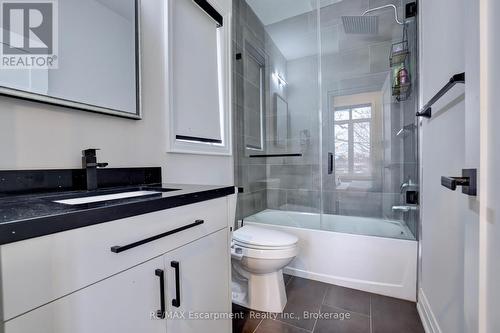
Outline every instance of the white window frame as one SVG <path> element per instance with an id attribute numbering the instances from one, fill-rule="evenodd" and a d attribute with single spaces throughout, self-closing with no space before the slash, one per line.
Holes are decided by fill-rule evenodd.
<path id="1" fill-rule="evenodd" d="M 213 1 L 209 1 L 212 6 L 223 16 L 224 23 L 222 27 L 217 28 L 218 56 L 218 66 L 220 122 L 221 137 L 222 143 L 214 143 L 198 141 L 192 141 L 180 140 L 176 138 L 176 129 L 173 88 L 172 84 L 173 80 L 173 57 L 172 36 L 173 30 L 172 21 L 172 3 L 179 0 L 170 0 L 165 2 L 164 9 L 164 25 L 163 29 L 165 38 L 164 45 L 164 54 L 166 55 L 164 64 L 165 68 L 166 104 L 165 106 L 168 111 L 169 131 L 167 147 L 167 152 L 176 153 L 231 156 L 232 152 L 231 117 L 231 57 L 231 19 L 230 8 L 223 8 Z"/>
<path id="2" fill-rule="evenodd" d="M 338 124 L 349 124 L 348 135 L 348 173 L 344 174 L 338 175 L 347 180 L 368 180 L 372 179 L 373 170 L 368 173 L 358 174 L 354 173 L 354 140 L 353 136 L 355 123 L 364 123 L 368 122 L 370 125 L 370 159 L 372 159 L 373 147 L 372 137 L 373 123 L 373 103 L 362 103 L 364 104 L 348 105 L 335 107 L 333 111 L 334 113 L 332 118 L 333 120 L 333 127 Z M 370 118 L 352 119 L 352 113 L 353 109 L 360 108 L 362 107 L 370 107 L 371 113 Z M 349 111 L 349 120 L 335 120 L 335 111 Z M 335 131 L 333 137 L 335 147 Z M 334 157 L 337 151 L 334 150 Z"/>

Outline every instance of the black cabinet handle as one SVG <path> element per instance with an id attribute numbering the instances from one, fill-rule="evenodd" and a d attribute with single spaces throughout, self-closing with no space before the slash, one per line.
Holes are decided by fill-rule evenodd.
<path id="1" fill-rule="evenodd" d="M 441 176 L 441 185 L 455 192 L 458 186 L 462 186 L 462 193 L 466 194 L 470 196 L 477 196 L 477 169 L 462 169 L 462 177 L 451 177 Z"/>
<path id="2" fill-rule="evenodd" d="M 157 317 L 164 320 L 166 311 L 165 304 L 165 290 L 164 275 L 164 271 L 160 269 L 156 269 L 155 271 L 155 275 L 159 277 L 160 285 L 160 310 L 157 310 Z"/>
<path id="3" fill-rule="evenodd" d="M 183 226 L 166 232 L 155 236 L 138 241 L 127 245 L 121 246 L 115 246 L 111 247 L 111 252 L 118 253 L 137 247 L 145 244 L 159 239 L 185 230 L 202 224 L 204 223 L 204 220 L 196 220 L 195 222 L 188 225 Z"/>
<path id="4" fill-rule="evenodd" d="M 328 174 L 333 174 L 333 161 L 334 161 L 333 157 L 333 153 L 329 152 L 328 155 Z"/>
<path id="5" fill-rule="evenodd" d="M 176 307 L 180 307 L 180 300 L 181 302 L 180 293 L 180 266 L 179 262 L 175 261 L 171 261 L 171 268 L 172 266 L 175 270 L 175 299 L 172 299 L 172 306 Z"/>

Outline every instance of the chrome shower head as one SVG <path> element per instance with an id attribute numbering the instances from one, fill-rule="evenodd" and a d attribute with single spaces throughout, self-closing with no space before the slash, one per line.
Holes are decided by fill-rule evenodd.
<path id="1" fill-rule="evenodd" d="M 344 28 L 345 34 L 378 34 L 378 16 L 342 16 L 342 20 Z"/>

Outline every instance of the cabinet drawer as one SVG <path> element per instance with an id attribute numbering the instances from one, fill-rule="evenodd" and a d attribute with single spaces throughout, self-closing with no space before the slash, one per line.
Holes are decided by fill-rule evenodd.
<path id="1" fill-rule="evenodd" d="M 213 232 L 228 226 L 228 212 L 227 203 L 228 199 L 225 197 L 216 199 L 96 225 L 5 245 L 1 247 L 1 264 L 3 300 L 3 319 L 7 320 L 63 296 L 144 262 Z M 191 224 L 197 220 L 203 220 L 204 223 L 140 245 L 119 253 L 112 252 L 110 247 L 128 245 Z"/>

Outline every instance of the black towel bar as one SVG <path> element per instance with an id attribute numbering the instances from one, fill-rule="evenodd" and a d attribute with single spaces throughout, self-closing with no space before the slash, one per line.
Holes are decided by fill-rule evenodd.
<path id="1" fill-rule="evenodd" d="M 465 72 L 457 74 L 456 74 L 452 76 L 447 84 L 422 108 L 422 111 L 416 113 L 416 116 L 419 117 L 431 118 L 432 114 L 432 105 L 436 102 L 452 88 L 455 84 L 460 83 L 465 83 Z"/>
<path id="2" fill-rule="evenodd" d="M 279 157 L 300 157 L 303 155 L 300 153 L 288 153 L 284 154 L 268 154 L 250 155 L 247 157 L 251 158 L 260 158 Z"/>

